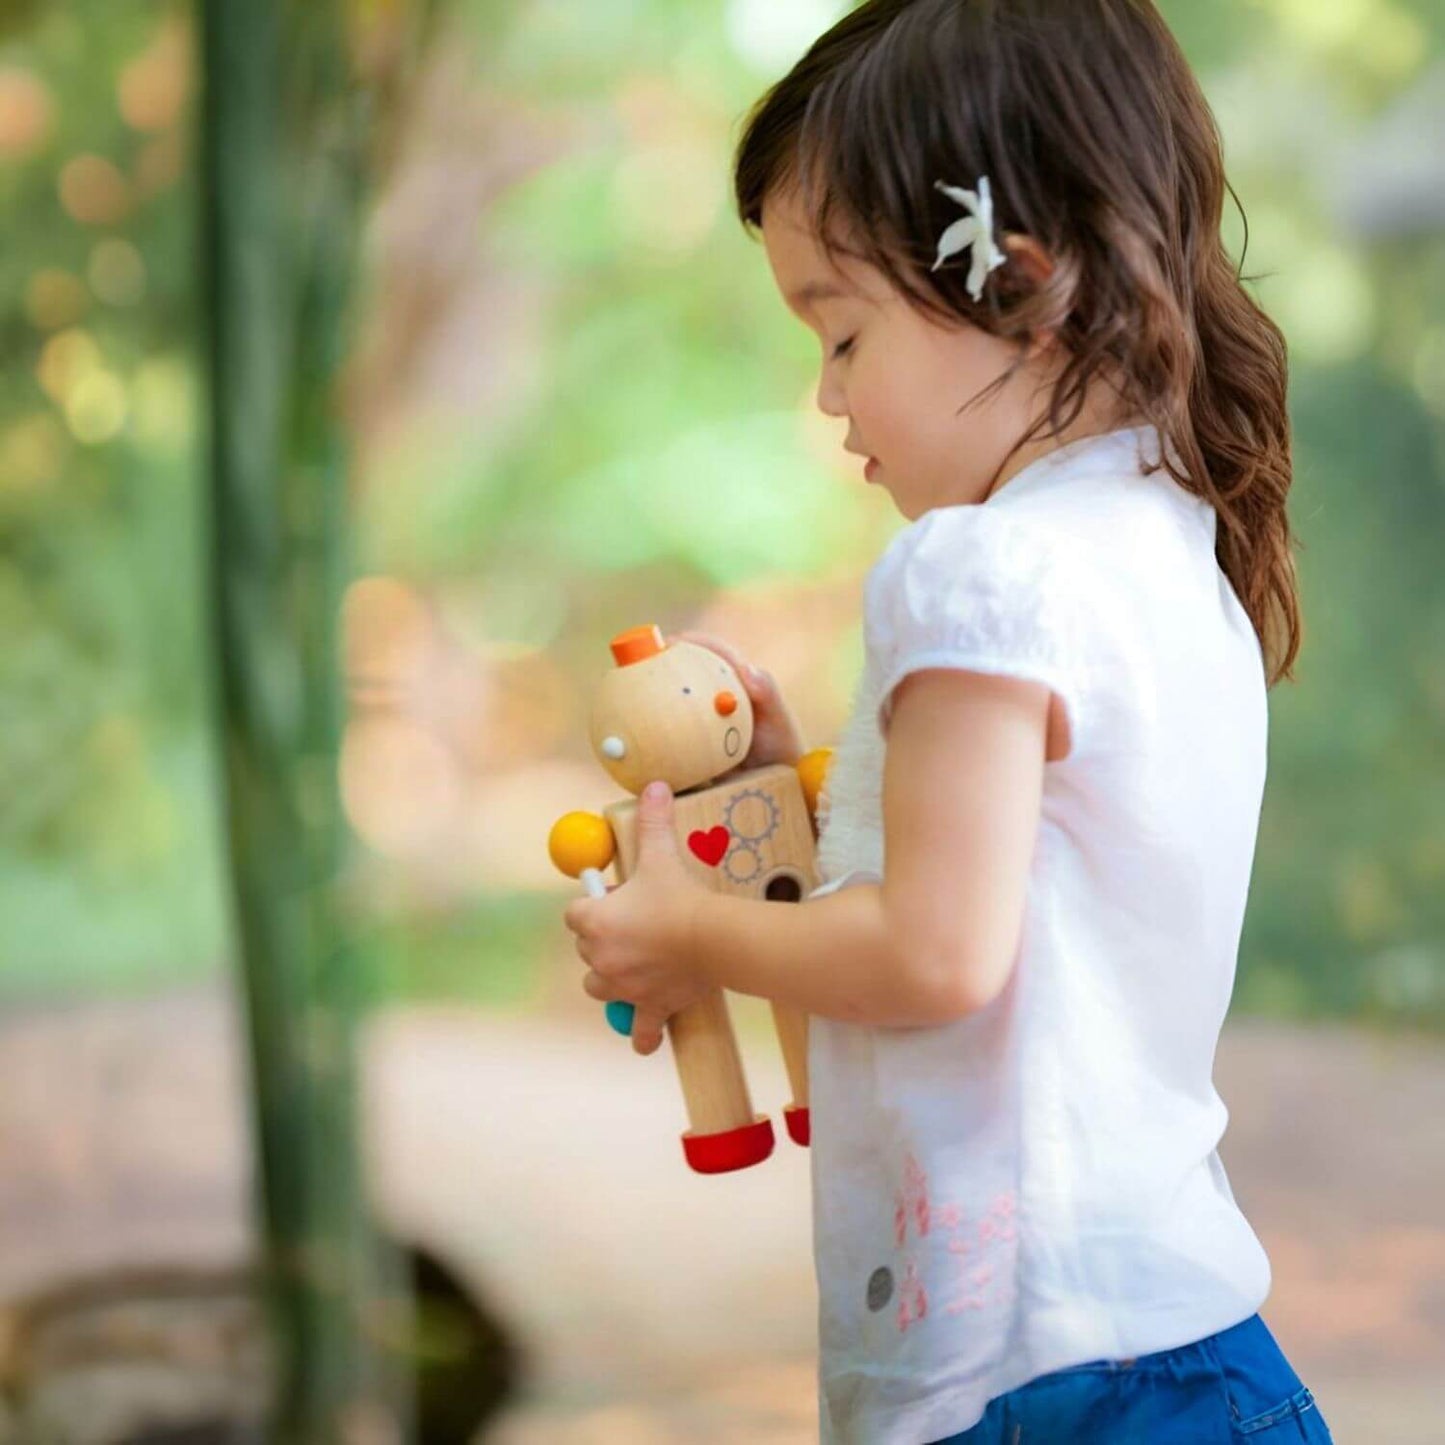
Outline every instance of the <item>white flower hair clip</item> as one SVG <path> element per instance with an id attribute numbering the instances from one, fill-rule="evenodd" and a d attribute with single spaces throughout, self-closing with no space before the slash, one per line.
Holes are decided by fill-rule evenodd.
<path id="1" fill-rule="evenodd" d="M 965 207 L 970 214 L 950 225 L 939 238 L 937 258 L 931 270 L 936 271 L 949 257 L 972 247 L 972 257 L 966 287 L 974 300 L 980 299 L 987 276 L 1008 259 L 994 241 L 992 204 L 989 180 L 986 175 L 979 178 L 977 192 L 936 181 L 934 187 Z"/>

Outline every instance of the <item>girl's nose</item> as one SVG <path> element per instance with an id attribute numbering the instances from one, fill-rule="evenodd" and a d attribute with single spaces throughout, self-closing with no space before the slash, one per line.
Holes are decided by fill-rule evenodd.
<path id="1" fill-rule="evenodd" d="M 716 711 L 723 716 L 731 715 L 736 710 L 738 705 L 736 697 L 732 692 L 724 690 L 717 693 L 714 699 L 714 706 Z"/>
<path id="2" fill-rule="evenodd" d="M 815 401 L 819 411 L 829 417 L 842 417 L 849 414 L 841 390 L 826 370 L 820 379 Z"/>

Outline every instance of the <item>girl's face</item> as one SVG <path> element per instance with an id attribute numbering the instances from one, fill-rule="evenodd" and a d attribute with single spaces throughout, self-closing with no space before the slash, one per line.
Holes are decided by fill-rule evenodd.
<path id="1" fill-rule="evenodd" d="M 1032 362 L 988 398 L 966 406 L 1016 360 L 1017 346 L 960 320 L 948 328 L 920 315 L 876 268 L 845 255 L 833 263 L 815 239 L 794 192 L 770 194 L 763 208 L 761 229 L 770 266 L 785 303 L 820 337 L 823 360 L 817 400 L 821 412 L 849 420 L 845 449 L 871 461 L 865 474 L 885 487 L 900 512 L 911 521 L 936 507 L 981 502 L 1038 453 L 1032 445 L 1019 450 L 1000 473 L 1006 456 L 1046 404 L 1046 383 Z"/>

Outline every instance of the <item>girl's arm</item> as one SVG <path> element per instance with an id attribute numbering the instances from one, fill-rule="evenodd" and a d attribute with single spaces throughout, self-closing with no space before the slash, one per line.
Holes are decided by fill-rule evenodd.
<path id="1" fill-rule="evenodd" d="M 943 667 L 912 672 L 893 690 L 884 775 L 885 882 L 847 888 L 798 907 L 708 893 L 694 899 L 687 948 L 694 969 L 715 986 L 779 1001 L 824 1017 L 882 1027 L 925 1027 L 946 1023 L 988 1005 L 1006 983 L 1019 940 L 1028 875 L 1037 834 L 1048 733 L 1050 692 L 1043 683 Z"/>

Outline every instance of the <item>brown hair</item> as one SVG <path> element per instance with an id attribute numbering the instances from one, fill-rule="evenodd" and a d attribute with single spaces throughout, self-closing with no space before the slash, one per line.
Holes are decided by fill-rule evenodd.
<path id="1" fill-rule="evenodd" d="M 760 229 L 765 198 L 779 188 L 798 188 L 827 254 L 849 253 L 876 267 L 919 311 L 1019 340 L 1021 362 L 1032 332 L 1054 330 L 1067 357 L 1044 416 L 1031 432 L 1061 433 L 1078 416 L 1092 378 L 1109 376 L 1134 414 L 1155 425 L 1166 442 L 1163 464 L 1182 486 L 1212 503 L 1219 520 L 1215 552 L 1259 636 L 1271 684 L 1292 675 L 1302 626 L 1286 500 L 1292 474 L 1285 339 L 1247 293 L 1219 235 L 1226 181 L 1219 136 L 1211 111 L 1179 47 L 1150 0 L 868 0 L 824 34 L 748 114 L 733 166 L 736 201 L 744 225 Z M 933 182 L 970 186 L 984 173 L 990 178 L 997 230 L 1033 236 L 1055 262 L 1048 279 L 1030 285 L 1009 264 L 994 273 L 977 303 L 964 288 L 968 257 L 930 273 L 936 239 L 962 212 Z"/>

